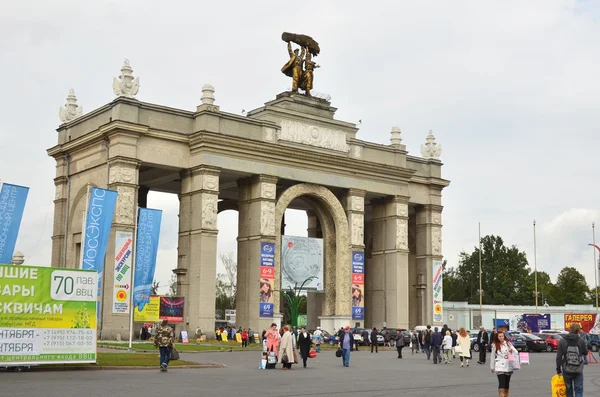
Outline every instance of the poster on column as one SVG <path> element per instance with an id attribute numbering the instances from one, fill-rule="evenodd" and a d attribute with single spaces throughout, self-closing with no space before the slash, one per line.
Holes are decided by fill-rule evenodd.
<path id="1" fill-rule="evenodd" d="M 96 328 L 97 272 L 80 270 L 28 266 L 0 265 L 0 283 L 3 289 L 0 298 L 0 366 L 7 366 L 70 363 L 96 363 Z"/>
<path id="2" fill-rule="evenodd" d="M 129 314 L 130 306 L 131 277 L 132 259 L 132 246 L 133 232 L 116 231 L 115 237 L 114 277 L 113 284 L 113 303 L 112 314 Z"/>
<path id="3" fill-rule="evenodd" d="M 292 236 L 282 236 L 281 265 L 282 290 L 286 290 L 304 285 L 303 289 L 310 290 L 323 291 L 323 240 L 318 238 L 312 238 Z"/>
<path id="4" fill-rule="evenodd" d="M 364 253 L 360 251 L 352 251 L 352 320 L 364 320 Z"/>
<path id="5" fill-rule="evenodd" d="M 260 272 L 259 276 L 260 282 L 260 288 L 259 293 L 260 297 L 259 304 L 259 317 L 273 317 L 274 313 L 274 293 L 273 286 L 275 274 L 274 269 L 274 254 L 275 248 L 274 243 L 265 242 L 261 242 L 260 265 Z"/>
<path id="6" fill-rule="evenodd" d="M 433 278 L 432 282 L 433 288 L 433 322 L 443 323 L 443 285 L 442 276 L 443 268 L 441 260 L 433 260 Z"/>

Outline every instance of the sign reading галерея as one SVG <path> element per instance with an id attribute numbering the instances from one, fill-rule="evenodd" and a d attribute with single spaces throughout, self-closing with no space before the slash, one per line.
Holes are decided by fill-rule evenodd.
<path id="1" fill-rule="evenodd" d="M 0 265 L 0 366 L 69 363 L 96 363 L 96 326 L 97 272 L 91 271 L 8 265 Z"/>

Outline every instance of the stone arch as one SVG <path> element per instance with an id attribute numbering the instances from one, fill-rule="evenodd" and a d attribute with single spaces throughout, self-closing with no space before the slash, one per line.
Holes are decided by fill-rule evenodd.
<path id="1" fill-rule="evenodd" d="M 335 280 L 334 285 L 325 286 L 335 290 L 335 299 L 334 312 L 330 315 L 339 316 L 351 316 L 351 253 L 349 241 L 349 229 L 345 211 L 337 197 L 328 189 L 319 185 L 302 183 L 290 187 L 281 194 L 277 201 L 275 209 L 275 236 L 278 236 L 275 243 L 275 290 L 279 290 L 281 282 L 280 275 L 281 237 L 281 224 L 284 213 L 293 200 L 302 196 L 307 196 L 313 199 L 312 201 L 318 203 L 315 209 L 320 212 L 329 214 L 333 221 L 335 240 L 335 263 L 333 267 L 329 264 L 325 264 L 325 272 L 329 268 Z M 276 293 L 275 300 L 276 311 L 279 307 L 279 296 Z"/>
<path id="2" fill-rule="evenodd" d="M 76 219 L 76 215 L 79 214 L 86 209 L 87 204 L 86 200 L 87 196 L 88 188 L 97 187 L 96 184 L 91 183 L 83 186 L 78 190 L 74 198 L 72 199 L 70 208 L 68 221 L 69 223 L 69 232 L 70 234 L 82 232 L 82 227 L 83 225 L 82 218 Z M 83 208 L 80 206 L 83 205 Z"/>

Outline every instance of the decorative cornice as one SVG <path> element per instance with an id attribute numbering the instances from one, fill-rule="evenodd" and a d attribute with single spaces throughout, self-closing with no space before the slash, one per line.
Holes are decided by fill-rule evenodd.
<path id="1" fill-rule="evenodd" d="M 288 166 L 299 164 L 308 169 L 316 169 L 327 172 L 350 175 L 356 177 L 364 176 L 373 179 L 379 179 L 386 180 L 389 184 L 389 179 L 394 179 L 399 182 L 409 182 L 416 171 L 396 166 L 369 162 L 332 154 L 302 150 L 292 150 L 288 147 L 281 145 L 245 139 L 234 136 L 205 132 L 200 134 L 195 134 L 190 137 L 190 153 L 193 154 L 202 151 L 228 156 L 246 157 L 250 160 L 258 155 L 272 163 Z M 308 163 L 311 167 L 305 167 Z"/>

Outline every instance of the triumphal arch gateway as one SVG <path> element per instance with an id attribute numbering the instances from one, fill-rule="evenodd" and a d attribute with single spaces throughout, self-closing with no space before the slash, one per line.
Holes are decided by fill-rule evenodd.
<path id="1" fill-rule="evenodd" d="M 217 213 L 231 208 L 239 212 L 237 267 L 237 325 L 260 330 L 281 319 L 279 294 L 273 293 L 274 313 L 266 317 L 261 312 L 261 247 L 274 246 L 272 290 L 279 291 L 281 238 L 285 231 L 284 212 L 288 207 L 307 211 L 310 237 L 323 237 L 324 254 L 324 292 L 309 292 L 310 326 L 318 322 L 331 331 L 343 325 L 353 324 L 353 253 L 364 253 L 364 326 L 406 327 L 433 322 L 432 262 L 442 257 L 442 189 L 450 183 L 441 177 L 440 149 L 430 131 L 419 157 L 409 155 L 397 127 L 391 129 L 390 144 L 378 144 L 357 138 L 357 125 L 334 119 L 336 110 L 325 96 L 310 95 L 315 64 L 307 55 L 290 51 L 289 74 L 294 79 L 292 91 L 280 93 L 261 107 L 241 115 L 221 111 L 211 85 L 203 86 L 201 102 L 193 112 L 145 102 L 135 99 L 139 85 L 127 60 L 113 88 L 117 99 L 84 115 L 72 91 L 60 113 L 63 122 L 58 129 L 58 144 L 47 151 L 56 161 L 56 190 L 52 258 L 52 267 L 76 267 L 79 261 L 82 226 L 88 184 L 115 190 L 118 196 L 105 263 L 103 308 L 111 308 L 113 296 L 110 292 L 114 269 L 115 232 L 133 231 L 136 205 L 145 207 L 149 190 L 178 194 L 180 203 L 177 275 L 178 295 L 185 297 L 183 329 L 214 330 L 218 226 Z M 104 309 L 102 321 L 102 338 L 111 338 L 128 332 L 129 316 Z M 317 55 L 301 38 L 289 40 L 302 46 L 302 53 Z"/>

